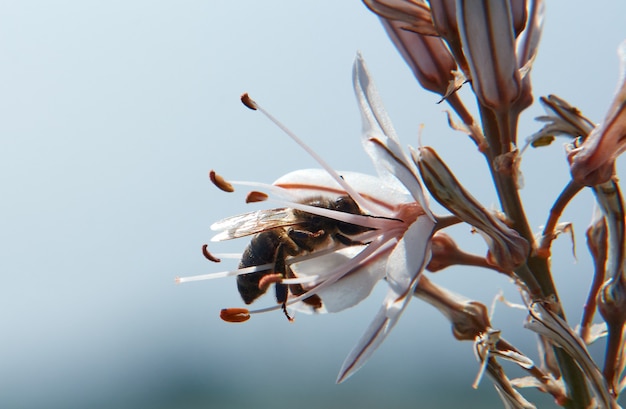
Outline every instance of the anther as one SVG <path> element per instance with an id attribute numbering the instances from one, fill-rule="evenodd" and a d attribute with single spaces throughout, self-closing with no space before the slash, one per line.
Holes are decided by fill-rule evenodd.
<path id="1" fill-rule="evenodd" d="M 248 193 L 248 194 L 245 201 L 247 203 L 261 202 L 267 200 L 269 196 L 266 194 L 262 192 L 256 191 L 252 191 Z"/>
<path id="2" fill-rule="evenodd" d="M 208 245 L 206 244 L 205 243 L 202 247 L 202 253 L 204 256 L 204 257 L 210 261 L 217 263 L 221 262 L 221 259 L 216 257 L 209 252 L 208 249 Z"/>
<path id="3" fill-rule="evenodd" d="M 225 308 L 220 311 L 220 318 L 227 322 L 235 323 L 244 322 L 250 319 L 250 313 L 248 309 L 242 308 Z"/>
<path id="4" fill-rule="evenodd" d="M 210 170 L 209 175 L 210 179 L 213 184 L 220 189 L 226 192 L 234 192 L 234 189 L 232 185 L 228 182 L 221 176 L 217 174 L 214 170 Z"/>
<path id="5" fill-rule="evenodd" d="M 277 273 L 273 274 L 269 274 L 265 275 L 259 280 L 258 287 L 260 290 L 265 291 L 272 284 L 278 283 L 282 282 L 283 278 L 284 277 L 280 274 Z"/>
<path id="6" fill-rule="evenodd" d="M 241 95 L 241 102 L 247 107 L 252 110 L 257 110 L 257 106 L 256 102 L 249 97 L 248 93 L 245 93 Z"/>

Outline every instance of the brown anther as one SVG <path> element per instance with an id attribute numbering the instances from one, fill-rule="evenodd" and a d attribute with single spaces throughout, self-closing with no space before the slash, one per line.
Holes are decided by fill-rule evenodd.
<path id="1" fill-rule="evenodd" d="M 220 311 L 220 318 L 227 322 L 235 323 L 244 322 L 250 319 L 250 314 L 248 309 L 242 308 L 225 308 Z"/>
<path id="2" fill-rule="evenodd" d="M 263 276 L 259 281 L 259 282 L 258 286 L 260 290 L 265 291 L 271 284 L 280 283 L 283 279 L 284 277 L 280 274 L 276 273 L 274 274 L 268 274 Z"/>
<path id="3" fill-rule="evenodd" d="M 221 259 L 216 257 L 209 252 L 208 249 L 208 245 L 206 244 L 205 243 L 202 247 L 202 253 L 204 256 L 204 257 L 210 261 L 217 263 L 221 262 Z"/>
<path id="4" fill-rule="evenodd" d="M 246 203 L 262 202 L 263 201 L 267 200 L 269 196 L 266 194 L 262 192 L 256 191 L 250 191 L 246 197 Z"/>
<path id="5" fill-rule="evenodd" d="M 241 102 L 247 107 L 252 110 L 257 110 L 257 106 L 256 102 L 249 97 L 248 93 L 245 93 L 241 95 Z"/>
<path id="6" fill-rule="evenodd" d="M 234 189 L 232 185 L 228 182 L 221 176 L 217 174 L 214 170 L 209 171 L 209 176 L 212 183 L 217 187 L 223 191 L 228 192 L 234 192 Z"/>

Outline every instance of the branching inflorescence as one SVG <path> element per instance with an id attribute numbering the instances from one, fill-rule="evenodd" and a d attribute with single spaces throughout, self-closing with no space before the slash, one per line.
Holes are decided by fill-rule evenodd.
<path id="1" fill-rule="evenodd" d="M 211 181 L 222 190 L 232 193 L 238 185 L 252 188 L 245 201 L 275 204 L 271 207 L 217 221 L 211 228 L 219 231 L 213 241 L 253 236 L 243 254 L 211 254 L 205 246 L 203 252 L 212 263 L 228 257 L 240 259 L 237 270 L 177 279 L 181 282 L 235 275 L 244 302 L 249 305 L 273 286 L 278 304 L 262 309 L 225 308 L 220 315 L 227 322 L 244 322 L 256 313 L 281 309 L 290 321 L 294 311 L 321 313 L 342 311 L 367 298 L 377 283 L 383 281 L 389 288 L 380 310 L 345 361 L 337 381 L 343 381 L 361 367 L 388 334 L 413 296 L 435 306 L 450 322 L 456 339 L 473 341 L 482 373 L 492 379 L 506 407 L 530 408 L 535 406 L 523 397 L 519 388 L 534 387 L 553 396 L 556 403 L 567 408 L 618 408 L 617 398 L 626 386 L 623 328 L 626 322 L 625 220 L 623 199 L 615 172 L 615 159 L 626 147 L 626 42 L 620 46 L 621 76 L 616 95 L 604 120 L 597 126 L 571 105 L 554 95 L 539 98 L 547 114 L 536 119 L 545 124 L 518 149 L 518 118 L 532 104 L 531 69 L 543 27 L 543 0 L 429 0 L 363 0 L 366 6 L 380 17 L 383 27 L 423 88 L 439 95 L 451 107 L 450 125 L 468 134 L 488 166 L 501 210 L 487 210 L 458 180 L 433 148 L 404 149 L 392 126 L 361 56 L 356 57 L 353 74 L 354 88 L 363 121 L 362 145 L 372 160 L 378 176 L 335 171 L 294 134 L 244 93 L 243 104 L 266 115 L 316 160 L 322 169 L 299 170 L 281 177 L 271 185 L 251 182 L 230 182 L 211 171 Z M 486 268 L 507 276 L 519 291 L 528 316 L 525 327 L 536 333 L 540 347 L 540 363 L 536 363 L 504 338 L 500 330 L 493 328 L 486 306 L 437 286 L 423 271 L 438 271 L 453 265 L 470 265 Z M 597 199 L 597 212 L 585 238 L 594 261 L 593 280 L 584 304 L 581 324 L 575 327 L 567 321 L 553 279 L 550 262 L 551 244 L 558 234 L 571 231 L 571 224 L 558 221 L 571 199 L 584 189 L 591 189 Z M 558 136 L 567 138 L 571 179 L 546 213 L 547 223 L 537 237 L 528 222 L 520 195 L 520 152 L 529 146 L 538 147 L 549 144 Z M 488 250 L 484 257 L 462 251 L 444 229 L 462 222 L 484 237 Z M 587 345 L 604 336 L 608 337 L 603 368 L 588 354 Z M 528 375 L 523 378 L 510 380 L 499 363 L 503 360 L 515 363 Z M 476 119 L 457 90 L 470 86 L 475 98 Z M 429 208 L 431 197 L 451 213 L 437 216 Z M 605 323 L 593 324 L 596 310 Z"/>

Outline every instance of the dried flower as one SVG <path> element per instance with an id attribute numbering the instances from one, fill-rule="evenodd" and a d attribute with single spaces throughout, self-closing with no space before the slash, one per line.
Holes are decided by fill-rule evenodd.
<path id="1" fill-rule="evenodd" d="M 617 48 L 620 61 L 620 73 L 617 92 L 602 123 L 596 126 L 581 146 L 571 151 L 568 156 L 572 176 L 575 181 L 588 186 L 598 185 L 609 180 L 614 175 L 615 158 L 626 149 L 626 40 Z"/>
<path id="2" fill-rule="evenodd" d="M 549 309 L 550 303 L 533 302 L 529 308 L 529 318 L 525 327 L 548 339 L 556 345 L 562 348 L 570 356 L 576 361 L 585 375 L 599 402 L 605 408 L 615 408 L 619 407 L 610 392 L 608 384 L 599 369 L 590 356 L 583 341 L 569 326 L 563 319 Z"/>

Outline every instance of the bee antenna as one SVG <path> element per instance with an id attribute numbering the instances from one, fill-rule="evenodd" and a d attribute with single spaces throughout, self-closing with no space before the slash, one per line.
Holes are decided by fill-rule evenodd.
<path id="1" fill-rule="evenodd" d="M 404 222 L 402 219 L 398 218 L 389 217 L 383 216 L 373 215 L 368 214 L 364 215 L 364 216 L 377 219 L 391 220 L 393 221 Z"/>

